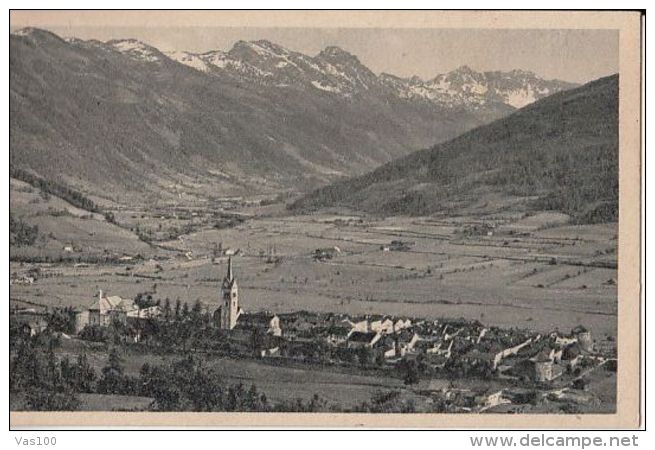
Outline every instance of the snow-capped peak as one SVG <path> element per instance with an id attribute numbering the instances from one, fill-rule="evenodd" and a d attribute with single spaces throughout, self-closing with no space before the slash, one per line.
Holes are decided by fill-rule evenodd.
<path id="1" fill-rule="evenodd" d="M 160 53 L 155 48 L 135 39 L 125 39 L 121 40 L 113 40 L 106 43 L 118 51 L 135 59 L 148 62 L 155 62 L 160 61 Z"/>
<path id="2" fill-rule="evenodd" d="M 494 71 L 481 72 L 465 65 L 427 80 L 415 76 L 404 78 L 384 73 L 377 76 L 358 60 L 356 56 L 337 46 L 328 46 L 313 57 L 283 47 L 267 40 L 237 41 L 228 52 L 217 50 L 199 54 L 185 51 L 175 51 L 164 54 L 155 48 L 135 39 L 121 39 L 95 45 L 107 51 L 117 51 L 137 61 L 151 63 L 171 60 L 212 76 L 224 76 L 273 88 L 312 90 L 348 98 L 369 91 L 380 92 L 405 100 L 427 102 L 443 107 L 478 108 L 503 104 L 516 108 L 520 108 L 541 98 L 575 85 L 555 80 L 545 80 L 526 70 L 518 69 L 506 72 Z M 34 40 L 43 34 L 44 39 L 51 33 L 41 30 L 28 28 L 11 32 L 20 36 L 30 36 Z M 70 45 L 88 45 L 93 41 L 81 41 L 71 38 Z"/>
<path id="3" fill-rule="evenodd" d="M 169 58 L 180 63 L 193 68 L 200 71 L 205 72 L 209 72 L 209 66 L 207 62 L 199 55 L 192 53 L 184 51 L 178 51 L 174 52 L 170 52 L 166 54 Z"/>
<path id="4" fill-rule="evenodd" d="M 421 99 L 448 106 L 470 106 L 477 108 L 490 103 L 502 103 L 516 108 L 520 108 L 552 93 L 574 86 L 564 82 L 543 80 L 531 72 L 523 70 L 515 70 L 507 72 L 479 72 L 465 65 L 446 73 L 441 74 L 426 82 L 417 77 L 404 79 L 384 74 L 379 77 L 380 81 L 402 98 L 413 99 Z"/>

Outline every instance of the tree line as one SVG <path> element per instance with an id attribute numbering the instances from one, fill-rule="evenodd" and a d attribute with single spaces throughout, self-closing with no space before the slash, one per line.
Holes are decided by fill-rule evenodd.
<path id="1" fill-rule="evenodd" d="M 98 213 L 102 211 L 97 204 L 83 194 L 67 186 L 52 180 L 47 180 L 22 169 L 10 165 L 10 177 L 14 178 L 27 183 L 41 190 L 45 196 L 52 195 L 62 198 L 74 206 L 92 212 Z"/>
<path id="2" fill-rule="evenodd" d="M 16 218 L 10 211 L 10 220 L 9 224 L 10 238 L 10 246 L 29 246 L 34 244 L 39 237 L 39 229 L 37 225 L 30 225 L 19 218 Z"/>

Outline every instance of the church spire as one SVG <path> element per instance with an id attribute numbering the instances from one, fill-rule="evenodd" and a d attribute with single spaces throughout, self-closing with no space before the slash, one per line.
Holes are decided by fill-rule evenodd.
<path id="1" fill-rule="evenodd" d="M 226 278 L 228 281 L 232 281 L 233 280 L 233 276 L 232 265 L 231 257 L 229 257 L 228 260 L 228 268 Z"/>

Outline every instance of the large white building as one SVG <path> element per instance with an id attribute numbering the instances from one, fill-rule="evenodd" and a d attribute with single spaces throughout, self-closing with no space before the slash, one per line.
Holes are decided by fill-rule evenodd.
<path id="1" fill-rule="evenodd" d="M 85 326 L 109 326 L 112 321 L 116 321 L 125 322 L 129 313 L 137 309 L 137 307 L 131 299 L 125 299 L 118 296 L 105 296 L 101 289 L 98 293 L 97 300 L 85 311 L 81 312 L 76 315 L 76 332 L 80 332 Z"/>

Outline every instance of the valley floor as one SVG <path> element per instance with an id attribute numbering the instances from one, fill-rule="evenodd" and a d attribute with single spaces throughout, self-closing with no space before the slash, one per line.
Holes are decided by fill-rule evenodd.
<path id="1" fill-rule="evenodd" d="M 465 216 L 376 218 L 343 211 L 299 216 L 288 216 L 281 206 L 240 205 L 219 211 L 209 206 L 172 210 L 165 218 L 162 209 L 135 208 L 115 210 L 115 223 L 76 209 L 58 199 L 44 199 L 23 184 L 12 184 L 12 213 L 29 224 L 38 224 L 40 236 L 34 246 L 12 247 L 10 302 L 12 308 L 72 307 L 83 311 L 93 302 L 98 290 L 130 299 L 147 292 L 156 299 L 185 302 L 191 307 L 198 299 L 208 310 L 218 306 L 221 281 L 231 254 L 240 292 L 240 306 L 248 312 L 265 310 L 280 313 L 304 310 L 350 314 L 379 314 L 426 319 L 457 318 L 475 319 L 493 327 L 529 329 L 543 334 L 556 330 L 566 333 L 580 324 L 590 330 L 598 342 L 614 342 L 617 335 L 617 224 L 569 225 L 565 215 L 549 212 L 517 213 L 513 212 L 473 213 Z M 318 392 L 329 401 L 343 406 L 361 404 L 376 392 L 398 388 L 411 398 L 415 389 L 404 388 L 400 378 L 348 373 L 314 367 L 275 367 L 255 360 L 211 358 L 227 381 L 253 383 L 274 400 L 307 399 Z M 148 398 L 115 399 L 111 401 L 96 394 L 84 394 L 81 408 L 147 408 Z M 126 356 L 127 371 L 134 374 L 145 361 L 166 364 L 165 358 L 153 355 Z M 106 350 L 84 349 L 97 369 L 103 366 Z M 608 373 L 596 386 L 614 386 L 616 377 Z M 74 339 L 63 350 L 73 356 L 80 352 Z M 601 408 L 613 408 L 616 399 L 608 398 Z M 531 412 L 548 412 L 548 407 L 542 405 Z"/>
<path id="2" fill-rule="evenodd" d="M 616 225 L 561 226 L 531 229 L 517 222 L 513 229 L 506 225 L 482 236 L 461 234 L 460 230 L 481 220 L 474 218 L 453 218 L 441 220 L 426 218 L 400 218 L 377 220 L 344 216 L 315 215 L 277 218 L 255 218 L 229 229 L 202 229 L 161 244 L 167 251 L 151 250 L 151 257 L 132 260 L 129 255 L 119 264 L 84 264 L 68 263 L 36 264 L 10 262 L 10 272 L 18 274 L 38 268 L 37 280 L 32 284 L 11 285 L 11 301 L 18 305 L 71 306 L 82 309 L 90 304 L 99 288 L 108 294 L 134 298 L 140 292 L 152 292 L 156 298 L 178 299 L 191 305 L 198 299 L 208 307 L 217 304 L 219 284 L 225 271 L 226 256 L 214 256 L 219 245 L 228 252 L 239 251 L 234 258 L 235 271 L 241 290 L 241 305 L 246 311 L 267 310 L 279 313 L 301 310 L 343 312 L 353 314 L 389 314 L 421 318 L 461 317 L 480 320 L 490 325 L 515 326 L 547 332 L 556 328 L 566 330 L 581 324 L 592 330 L 596 336 L 616 336 L 617 291 L 616 284 Z M 410 246 L 403 250 L 388 249 L 392 241 L 406 241 Z M 331 258 L 316 257 L 316 249 L 333 253 Z"/>

